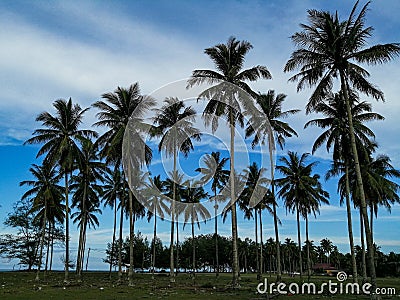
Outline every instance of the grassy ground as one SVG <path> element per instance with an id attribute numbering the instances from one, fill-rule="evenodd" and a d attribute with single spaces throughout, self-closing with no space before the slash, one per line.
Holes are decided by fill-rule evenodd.
<path id="1" fill-rule="evenodd" d="M 35 274 L 24 272 L 0 272 L 0 299 L 82 299 L 86 300 L 93 299 L 217 299 L 269 299 L 267 294 L 257 294 L 256 289 L 258 282 L 255 274 L 241 274 L 241 289 L 233 290 L 229 288 L 230 274 L 221 274 L 217 281 L 214 274 L 197 274 L 195 284 L 188 274 L 179 274 L 174 285 L 169 286 L 169 277 L 164 274 L 158 274 L 153 281 L 150 274 L 135 274 L 135 287 L 128 287 L 126 282 L 118 286 L 115 273 L 111 282 L 106 272 L 89 272 L 84 274 L 83 283 L 78 283 L 75 279 L 74 274 L 71 274 L 71 282 L 69 286 L 63 286 L 63 272 L 53 272 L 44 279 L 42 274 L 40 283 L 34 281 Z M 330 295 L 326 293 L 319 295 L 281 295 L 273 299 L 370 299 L 366 296 L 348 295 Z M 396 287 L 396 296 L 383 296 L 382 299 L 400 299 L 400 278 L 385 278 L 378 281 L 379 287 Z M 312 277 L 312 281 L 318 285 L 331 279 L 336 283 L 336 278 L 320 277 Z M 287 284 L 298 280 L 298 278 L 284 278 L 283 282 Z M 273 278 L 267 277 L 269 282 L 273 282 Z"/>

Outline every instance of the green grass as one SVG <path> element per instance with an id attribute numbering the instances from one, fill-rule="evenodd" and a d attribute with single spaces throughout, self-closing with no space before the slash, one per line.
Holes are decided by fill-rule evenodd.
<path id="1" fill-rule="evenodd" d="M 106 272 L 92 272 L 84 273 L 83 282 L 78 284 L 72 272 L 70 285 L 64 287 L 63 280 L 64 274 L 60 272 L 52 272 L 44 279 L 42 273 L 40 283 L 34 281 L 35 274 L 26 272 L 0 272 L 0 299 L 81 299 L 85 300 L 94 299 L 218 299 L 268 299 L 266 295 L 256 294 L 257 279 L 255 274 L 241 274 L 241 287 L 233 291 L 229 286 L 231 274 L 221 274 L 217 281 L 214 274 L 197 274 L 195 284 L 188 274 L 179 274 L 174 285 L 170 287 L 169 278 L 166 274 L 158 274 L 153 281 L 150 274 L 135 274 L 135 287 L 128 287 L 126 280 L 122 285 L 117 284 L 117 274 L 113 273 L 113 280 L 110 281 Z M 365 296 L 347 295 L 295 295 L 280 296 L 273 299 L 369 299 Z M 398 295 L 382 297 L 382 299 L 400 299 L 400 278 L 386 278 L 377 280 L 380 287 L 395 287 Z M 311 278 L 317 285 L 334 278 L 316 276 Z M 298 282 L 299 278 L 285 278 L 283 280 L 287 285 L 294 281 Z M 269 282 L 273 282 L 273 277 L 266 276 Z"/>

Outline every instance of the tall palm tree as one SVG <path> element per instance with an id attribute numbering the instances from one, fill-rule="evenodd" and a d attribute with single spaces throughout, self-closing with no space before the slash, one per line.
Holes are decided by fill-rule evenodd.
<path id="1" fill-rule="evenodd" d="M 104 207 L 109 206 L 113 209 L 114 213 L 113 224 L 113 230 L 112 243 L 110 264 L 109 273 L 110 281 L 111 279 L 111 274 L 113 263 L 114 263 L 112 259 L 114 257 L 116 234 L 118 202 L 118 199 L 121 203 L 121 200 L 124 196 L 124 189 L 125 191 L 124 183 L 122 179 L 122 174 L 120 169 L 118 166 L 114 166 L 114 170 L 107 169 L 107 172 L 104 177 L 104 182 L 102 188 L 103 192 L 102 194 L 102 198 L 104 202 Z M 123 220 L 121 217 L 121 221 Z"/>
<path id="2" fill-rule="evenodd" d="M 396 203 L 400 203 L 400 199 L 398 192 L 400 189 L 400 185 L 390 179 L 400 178 L 400 171 L 394 168 L 389 157 L 385 155 L 379 155 L 375 158 L 369 155 L 368 160 L 361 161 L 362 177 L 365 184 L 365 193 L 370 211 L 370 224 L 372 236 L 373 236 L 373 222 L 374 216 L 377 217 L 378 210 L 379 206 L 386 207 L 390 213 L 391 210 L 391 206 Z M 358 190 L 355 191 L 355 196 L 358 197 Z M 355 178 L 353 171 L 351 177 Z"/>
<path id="3" fill-rule="evenodd" d="M 322 102 L 316 105 L 315 111 L 323 114 L 326 118 L 313 119 L 305 124 L 305 128 L 314 125 L 325 129 L 323 133 L 317 138 L 313 145 L 312 154 L 325 143 L 327 151 L 333 150 L 333 155 L 334 164 L 338 164 L 338 162 L 343 162 L 344 166 L 342 170 L 348 178 L 349 164 L 352 158 L 349 156 L 350 150 L 349 131 L 347 119 L 347 112 L 345 104 L 342 100 L 341 92 L 328 95 L 326 102 Z M 375 120 L 381 120 L 384 118 L 379 114 L 372 112 L 371 104 L 359 101 L 358 96 L 355 92 L 351 92 L 350 95 L 354 132 L 358 144 L 370 147 L 371 143 L 370 139 L 374 139 L 375 135 L 369 128 L 364 125 L 365 122 Z M 357 266 L 355 257 L 350 198 L 350 186 L 347 181 L 344 193 L 344 197 L 341 197 L 340 205 L 344 204 L 342 199 L 346 198 L 346 204 L 348 227 L 349 240 L 352 260 L 353 274 L 353 281 L 357 283 Z M 327 178 L 337 174 L 340 169 L 334 168 L 327 173 Z"/>
<path id="4" fill-rule="evenodd" d="M 204 97 L 209 100 L 203 114 L 206 125 L 212 125 L 212 130 L 215 131 L 218 125 L 218 118 L 222 116 L 226 117 L 230 130 L 230 170 L 232 215 L 232 237 L 233 249 L 232 253 L 233 259 L 232 271 L 233 275 L 232 285 L 236 288 L 239 284 L 238 246 L 237 243 L 238 236 L 237 231 L 237 224 L 236 207 L 234 203 L 235 188 L 234 185 L 235 178 L 234 173 L 234 144 L 235 128 L 238 124 L 243 128 L 243 117 L 240 105 L 249 108 L 252 104 L 249 99 L 239 94 L 238 89 L 246 92 L 254 97 L 255 94 L 247 83 L 249 81 L 256 81 L 261 78 L 270 79 L 271 75 L 266 67 L 260 65 L 247 69 L 243 69 L 246 54 L 251 50 L 252 46 L 249 42 L 236 40 L 234 37 L 230 37 L 226 44 L 218 44 L 213 47 L 203 50 L 215 64 L 216 70 L 196 70 L 192 72 L 192 76 L 188 81 L 187 88 L 206 83 L 216 85 L 200 94 L 199 98 Z M 232 92 L 232 87 L 238 87 Z M 248 111 L 255 111 L 251 107 Z"/>
<path id="5" fill-rule="evenodd" d="M 332 251 L 333 247 L 332 241 L 331 241 L 327 238 L 325 238 L 321 240 L 320 243 L 322 249 L 326 255 L 326 263 L 330 263 L 330 255 Z"/>
<path id="6" fill-rule="evenodd" d="M 302 258 L 301 245 L 300 222 L 300 215 L 309 210 L 305 209 L 309 203 L 327 202 L 328 193 L 322 189 L 322 186 L 319 181 L 319 175 L 316 174 L 312 175 L 313 168 L 317 162 L 306 164 L 306 160 L 310 154 L 305 153 L 300 156 L 297 153 L 289 151 L 288 154 L 288 158 L 284 157 L 280 158 L 280 162 L 284 165 L 277 166 L 277 170 L 285 177 L 276 180 L 276 183 L 280 188 L 278 195 L 284 199 L 286 209 L 293 213 L 296 212 L 297 218 L 298 237 L 299 257 L 299 263 L 300 277 L 302 277 Z"/>
<path id="7" fill-rule="evenodd" d="M 159 151 L 164 150 L 168 156 L 173 156 L 173 169 L 172 173 L 173 187 L 173 192 L 171 206 L 171 226 L 170 259 L 170 281 L 175 283 L 173 244 L 174 246 L 174 224 L 176 219 L 175 215 L 176 187 L 176 183 L 178 179 L 178 175 L 176 169 L 177 158 L 178 152 L 182 152 L 186 157 L 193 148 L 192 139 L 200 140 L 200 135 L 199 130 L 193 127 L 196 111 L 191 107 L 185 107 L 185 103 L 177 98 L 169 97 L 164 100 L 165 104 L 161 108 L 156 110 L 157 116 L 153 119 L 156 126 L 153 130 L 153 136 L 162 136 L 159 146 Z"/>
<path id="8" fill-rule="evenodd" d="M 178 209 L 183 211 L 184 217 L 184 227 L 189 221 L 191 225 L 192 239 L 192 260 L 193 276 L 193 280 L 195 280 L 196 266 L 196 250 L 194 225 L 196 222 L 198 227 L 200 230 L 200 221 L 202 220 L 206 221 L 212 217 L 204 205 L 199 202 L 207 197 L 208 197 L 208 193 L 204 191 L 204 188 L 200 186 L 195 182 L 189 182 L 189 181 L 184 184 L 186 187 L 183 191 L 182 195 L 183 201 Z"/>
<path id="9" fill-rule="evenodd" d="M 389 180 L 392 178 L 397 178 L 400 176 L 400 172 L 391 165 L 389 157 L 383 155 L 379 155 L 375 158 L 372 157 L 372 153 L 375 149 L 375 144 L 371 147 L 367 147 L 360 157 L 360 162 L 363 181 L 366 183 L 365 188 L 365 193 L 370 212 L 370 225 L 372 237 L 373 240 L 373 218 L 377 216 L 378 207 L 381 206 L 385 207 L 390 211 L 392 203 L 393 204 L 400 201 L 398 194 L 399 189 L 399 185 L 393 181 Z M 341 198 L 349 186 L 355 186 L 356 182 L 356 176 L 354 167 L 348 169 L 348 174 L 342 175 L 339 180 L 338 184 Z M 362 268 L 363 282 L 365 282 L 367 276 L 365 262 L 365 248 L 364 233 L 361 231 Z M 353 188 L 351 192 L 351 196 L 355 206 L 360 209 L 360 193 L 357 188 Z M 362 231 L 366 225 L 360 210 L 360 227 Z M 330 172 L 330 174 L 338 174 L 337 169 L 341 167 L 340 166 L 334 166 Z"/>
<path id="10" fill-rule="evenodd" d="M 269 148 L 271 160 L 271 196 L 273 197 L 272 202 L 276 245 L 277 261 L 277 281 L 281 281 L 281 262 L 280 247 L 278 225 L 278 218 L 276 210 L 275 194 L 274 175 L 275 166 L 272 157 L 272 151 L 275 150 L 275 141 L 277 142 L 281 149 L 283 149 L 285 142 L 285 138 L 297 136 L 296 132 L 288 123 L 281 120 L 286 118 L 299 112 L 301 110 L 295 109 L 284 111 L 282 109 L 282 105 L 286 99 L 286 95 L 281 93 L 275 96 L 275 91 L 270 90 L 265 94 L 258 94 L 256 100 L 262 111 L 267 118 L 258 118 L 257 121 L 260 122 L 257 128 L 251 125 L 246 128 L 246 137 L 250 136 L 254 134 L 254 138 L 251 145 L 255 146 L 260 140 L 263 144 L 266 136 L 268 136 Z"/>
<path id="11" fill-rule="evenodd" d="M 39 282 L 39 277 L 43 256 L 43 248 L 47 223 L 54 224 L 56 220 L 60 222 L 64 220 L 63 206 L 61 203 L 63 196 L 63 188 L 58 183 L 60 179 L 60 175 L 55 167 L 48 164 L 39 165 L 33 164 L 29 170 L 34 178 L 33 180 L 28 180 L 20 182 L 20 186 L 27 186 L 32 187 L 22 195 L 22 200 L 29 198 L 32 202 L 32 207 L 29 213 L 36 213 L 35 219 L 40 219 L 42 224 L 42 230 L 40 244 L 40 251 L 38 263 L 38 267 L 35 280 Z"/>
<path id="12" fill-rule="evenodd" d="M 320 190 L 322 197 L 318 197 L 316 198 L 312 196 L 305 199 L 302 202 L 301 209 L 300 207 L 302 217 L 305 219 L 306 233 L 306 246 L 307 268 L 307 274 L 308 280 L 310 280 L 311 272 L 311 264 L 310 251 L 309 228 L 308 215 L 313 214 L 316 219 L 316 213 L 319 213 L 319 208 L 322 203 L 329 204 L 329 199 L 328 201 L 329 194 L 322 189 L 322 186 L 319 181 L 317 181 L 314 189 Z"/>
<path id="13" fill-rule="evenodd" d="M 143 124 L 143 118 L 150 108 L 155 105 L 155 101 L 151 97 L 140 95 L 139 83 L 134 83 L 128 89 L 119 87 L 113 92 L 102 94 L 103 101 L 97 101 L 92 106 L 100 110 L 96 115 L 100 120 L 93 125 L 110 128 L 96 140 L 101 149 L 100 155 L 106 158 L 107 163 L 112 162 L 119 166 L 122 161 L 122 153 L 124 136 L 129 122 L 136 124 Z M 132 140 L 131 145 L 135 145 L 136 149 L 140 149 L 144 149 L 144 153 L 140 150 L 131 157 L 135 164 L 150 163 L 152 156 L 151 148 L 145 143 L 139 132 L 135 131 L 130 136 Z M 129 285 L 133 286 L 133 241 L 134 237 L 133 224 L 133 196 L 130 190 L 129 195 L 130 245 L 130 266 L 128 275 L 129 279 Z M 120 267 L 119 274 L 119 280 L 122 281 L 122 271 Z M 125 162 L 127 169 L 131 168 L 130 162 Z M 127 176 L 124 171 L 124 177 L 129 177 Z"/>
<path id="14" fill-rule="evenodd" d="M 103 181 L 103 177 L 106 171 L 106 165 L 102 162 L 100 162 L 97 153 L 97 148 L 91 140 L 87 139 L 81 139 L 81 149 L 77 164 L 78 174 L 72 176 L 71 181 L 71 191 L 75 191 L 72 200 L 72 207 L 77 207 L 80 211 L 79 213 L 75 213 L 75 223 L 80 217 L 82 218 L 79 223 L 80 230 L 77 259 L 76 271 L 78 275 L 78 281 L 82 279 L 83 259 L 85 247 L 86 235 L 86 228 L 89 223 L 88 217 L 94 214 L 89 214 L 89 208 L 93 212 L 97 212 L 100 201 L 100 196 L 102 193 L 102 186 L 98 183 Z"/>
<path id="15" fill-rule="evenodd" d="M 196 171 L 203 173 L 202 181 L 207 182 L 212 179 L 211 189 L 214 194 L 214 198 L 215 206 L 214 204 L 215 224 L 215 259 L 216 264 L 214 268 L 217 278 L 219 275 L 219 265 L 218 242 L 218 211 L 217 194 L 217 190 L 221 190 L 228 180 L 229 178 L 229 170 L 224 169 L 224 167 L 229 158 L 220 158 L 220 152 L 212 152 L 211 154 L 207 154 L 203 159 L 204 165 L 205 163 L 205 168 L 197 168 Z"/>
<path id="16" fill-rule="evenodd" d="M 270 181 L 263 176 L 266 170 L 265 168 L 259 168 L 256 162 L 253 162 L 248 168 L 244 170 L 244 177 L 247 178 L 245 187 L 241 195 L 241 198 L 244 199 L 247 205 L 251 202 L 252 197 L 259 199 L 260 195 L 259 187 L 264 187 L 269 184 Z M 261 201 L 255 206 L 253 207 L 251 211 L 249 211 L 249 217 L 253 215 L 255 222 L 255 234 L 256 252 L 257 274 L 257 280 L 260 280 L 262 271 L 261 268 L 261 255 L 259 255 L 259 249 L 258 240 L 258 215 L 261 210 Z M 264 199 L 266 199 L 266 194 L 262 192 Z"/>
<path id="17" fill-rule="evenodd" d="M 373 27 L 365 27 L 365 18 L 369 2 L 356 15 L 358 0 L 352 10 L 347 20 L 341 21 L 337 12 L 333 14 L 327 11 L 309 10 L 308 14 L 309 24 L 301 24 L 302 31 L 295 33 L 291 38 L 297 47 L 286 64 L 284 71 L 300 70 L 300 72 L 291 77 L 289 81 L 298 81 L 297 89 L 300 90 L 307 86 L 317 85 L 307 104 L 307 112 L 313 111 L 316 105 L 323 100 L 332 88 L 335 79 L 339 78 L 348 117 L 351 152 L 353 157 L 357 178 L 357 186 L 360 191 L 361 211 L 366 225 L 365 228 L 371 273 L 372 291 L 376 289 L 376 274 L 374 266 L 374 259 L 372 237 L 368 220 L 366 201 L 358 156 L 349 96 L 349 88 L 353 88 L 377 99 L 384 99 L 383 93 L 366 79 L 371 75 L 360 64 L 366 63 L 370 65 L 382 64 L 391 60 L 400 53 L 400 43 L 378 44 L 367 48 L 367 39 L 372 36 Z"/>
<path id="18" fill-rule="evenodd" d="M 165 217 L 165 213 L 170 214 L 169 206 L 164 202 L 168 199 L 164 197 L 162 193 L 164 190 L 165 182 L 161 180 L 160 174 L 149 179 L 149 183 L 147 183 L 146 196 L 147 201 L 145 205 L 147 209 L 148 221 L 150 221 L 151 217 L 154 217 L 154 228 L 152 244 L 153 249 L 152 258 L 152 278 L 154 281 L 154 277 L 156 258 L 156 249 L 157 227 L 157 217 L 159 217 L 162 221 Z"/>
<path id="19" fill-rule="evenodd" d="M 53 105 L 56 110 L 56 114 L 54 116 L 48 112 L 43 112 L 37 116 L 36 121 L 41 122 L 45 128 L 35 130 L 32 138 L 28 139 L 24 144 L 34 144 L 45 143 L 38 152 L 37 157 L 41 156 L 45 154 L 44 163 L 49 164 L 58 164 L 64 175 L 65 183 L 65 205 L 66 209 L 65 220 L 66 243 L 65 256 L 65 274 L 64 283 L 69 284 L 69 193 L 69 175 L 72 174 L 75 163 L 79 155 L 80 150 L 77 141 L 83 138 L 89 138 L 96 137 L 97 133 L 91 130 L 80 130 L 78 126 L 82 123 L 84 114 L 89 108 L 83 109 L 77 104 L 73 104 L 71 97 L 68 101 L 61 99 L 55 101 Z"/>
<path id="20" fill-rule="evenodd" d="M 172 172 L 169 173 L 170 177 L 166 179 L 163 183 L 164 187 L 164 191 L 163 195 L 167 197 L 167 199 L 170 203 L 169 211 L 169 215 L 171 215 L 172 204 L 172 200 L 175 192 L 175 205 L 174 203 L 175 210 L 174 214 L 176 230 L 176 245 L 175 249 L 176 251 L 175 260 L 175 264 L 174 266 L 177 271 L 176 276 L 179 271 L 179 261 L 180 263 L 179 254 L 180 245 L 179 242 L 179 217 L 182 211 L 176 209 L 178 204 L 182 201 L 182 196 L 184 188 L 183 186 L 184 180 L 183 182 L 184 175 L 177 172 L 174 173 Z"/>

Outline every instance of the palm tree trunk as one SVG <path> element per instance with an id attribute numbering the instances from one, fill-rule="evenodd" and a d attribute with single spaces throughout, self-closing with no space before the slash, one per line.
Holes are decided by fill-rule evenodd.
<path id="1" fill-rule="evenodd" d="M 86 219 L 86 206 L 87 190 L 87 186 L 85 182 L 84 181 L 84 186 L 83 197 L 81 205 L 81 213 L 82 217 L 80 229 L 80 235 L 78 251 L 77 266 L 78 283 L 79 282 L 81 282 L 82 278 L 83 255 L 84 251 L 84 233 L 86 225 L 87 220 Z"/>
<path id="2" fill-rule="evenodd" d="M 261 207 L 259 210 L 259 215 L 260 237 L 260 268 L 261 276 L 264 272 L 263 253 L 263 239 L 262 222 L 262 218 Z"/>
<path id="3" fill-rule="evenodd" d="M 130 230 L 129 234 L 130 244 L 129 250 L 130 248 L 130 256 L 129 254 L 130 260 L 129 259 L 130 263 L 128 274 L 129 286 L 133 286 L 133 271 L 134 257 L 133 248 L 134 230 L 133 226 L 134 226 L 133 206 L 133 195 L 131 190 L 129 188 L 129 224 Z"/>
<path id="4" fill-rule="evenodd" d="M 53 256 L 54 250 L 54 224 L 51 228 L 51 249 L 50 262 L 49 271 L 52 271 Z"/>
<path id="5" fill-rule="evenodd" d="M 275 190 L 273 171 L 270 172 L 272 172 L 272 176 L 271 189 L 273 200 L 273 210 L 274 228 L 275 232 L 276 250 L 276 257 L 277 277 L 277 282 L 280 282 L 282 276 L 281 265 L 280 244 L 279 239 L 278 222 L 276 206 L 275 199 Z M 273 163 L 271 163 L 271 169 L 273 169 Z"/>
<path id="6" fill-rule="evenodd" d="M 219 263 L 218 244 L 218 215 L 217 217 L 218 209 L 217 201 L 216 199 L 215 201 L 215 207 L 214 205 L 215 213 L 215 246 L 216 264 L 216 268 L 214 268 L 216 273 L 216 276 L 218 279 L 219 275 Z M 214 192 L 215 200 L 217 195 L 216 190 Z"/>
<path id="7" fill-rule="evenodd" d="M 311 271 L 310 251 L 309 233 L 308 215 L 307 214 L 305 218 L 306 224 L 306 242 L 307 260 L 307 273 L 308 281 L 310 281 Z"/>
<path id="8" fill-rule="evenodd" d="M 191 228 L 192 230 L 192 244 L 193 250 L 192 248 L 193 254 L 193 279 L 194 281 L 195 279 L 196 267 L 196 264 L 195 245 L 196 247 L 195 243 L 194 226 L 194 221 L 192 216 Z M 193 285 L 195 282 L 193 281 Z"/>
<path id="9" fill-rule="evenodd" d="M 39 275 L 42 262 L 43 251 L 45 234 L 46 229 L 46 225 L 47 219 L 46 221 L 47 215 L 47 201 L 45 200 L 44 206 L 45 204 L 44 213 L 43 222 L 42 226 L 43 226 L 42 230 L 40 246 L 40 251 L 38 263 L 38 269 L 37 269 L 35 281 L 39 281 L 40 279 Z"/>
<path id="10" fill-rule="evenodd" d="M 174 283 L 175 282 L 174 263 L 174 235 L 175 215 L 175 202 L 176 198 L 175 183 L 175 178 L 173 178 L 173 200 L 171 204 L 171 224 L 170 245 L 170 283 Z M 174 151 L 173 171 L 175 177 L 176 167 L 176 158 L 177 154 L 175 148 Z"/>
<path id="11" fill-rule="evenodd" d="M 374 215 L 373 213 L 374 209 L 373 211 L 373 206 L 374 205 L 370 204 L 370 221 L 371 231 L 371 235 L 372 243 L 374 243 L 373 230 L 373 221 Z"/>
<path id="12" fill-rule="evenodd" d="M 176 222 L 176 260 L 175 271 L 176 269 L 175 276 L 177 276 L 179 272 L 179 270 L 178 272 L 179 266 L 179 229 L 178 216 L 176 216 L 177 221 Z"/>
<path id="13" fill-rule="evenodd" d="M 69 197 L 69 192 L 68 187 L 69 189 L 68 182 L 68 173 L 65 169 L 65 195 L 66 209 L 65 220 L 66 224 L 65 233 L 66 231 L 65 239 L 65 243 L 66 247 L 65 252 L 65 273 L 64 282 L 65 284 L 69 284 L 69 202 L 68 195 Z"/>
<path id="14" fill-rule="evenodd" d="M 156 223 L 157 217 L 157 207 L 156 205 L 154 216 L 154 225 L 153 242 L 153 249 L 152 266 L 152 279 L 154 280 L 155 265 L 156 257 L 156 248 L 155 250 L 156 244 L 156 229 L 157 221 Z"/>
<path id="15" fill-rule="evenodd" d="M 86 238 L 87 226 L 86 215 L 85 217 L 85 221 L 83 229 L 82 246 L 80 257 L 81 257 L 80 262 L 80 266 L 79 268 L 78 279 L 79 277 L 78 281 L 81 281 L 82 277 L 82 273 L 84 261 L 85 252 L 86 242 Z"/>
<path id="16" fill-rule="evenodd" d="M 117 216 L 117 200 L 115 197 L 114 202 L 114 214 L 113 227 L 113 231 L 112 242 L 110 259 L 109 276 L 110 281 L 112 272 L 113 261 L 115 249 L 116 228 Z"/>
<path id="17" fill-rule="evenodd" d="M 51 226 L 52 226 L 49 221 L 48 237 L 47 247 L 46 256 L 46 260 L 44 274 L 46 277 L 46 273 L 48 270 L 48 264 L 49 260 L 50 244 L 51 239 L 50 235 L 51 231 Z"/>
<path id="18" fill-rule="evenodd" d="M 235 196 L 235 184 L 234 161 L 234 126 L 233 113 L 230 109 L 229 115 L 230 121 L 230 169 L 231 189 L 230 193 L 231 199 L 231 215 L 232 223 L 231 221 L 232 231 L 232 241 L 233 245 L 232 250 L 232 270 L 233 276 L 232 283 L 232 287 L 235 288 L 239 287 L 239 273 L 238 250 L 238 245 L 237 218 Z"/>
<path id="19" fill-rule="evenodd" d="M 261 277 L 259 265 L 259 257 L 258 240 L 258 226 L 257 211 L 255 207 L 254 209 L 255 213 L 254 217 L 255 223 L 255 234 L 256 252 L 256 262 L 257 278 L 258 282 L 261 278 Z"/>
<path id="20" fill-rule="evenodd" d="M 302 280 L 303 271 L 302 270 L 302 256 L 301 241 L 300 224 L 300 214 L 298 204 L 296 208 L 297 214 L 297 219 L 298 235 L 298 239 L 299 257 L 299 267 L 300 279 Z"/>
<path id="21" fill-rule="evenodd" d="M 76 270 L 75 273 L 78 274 L 79 274 L 79 269 L 81 265 L 80 263 L 81 261 L 82 246 L 83 226 L 83 222 L 82 220 L 79 230 L 79 240 L 77 256 L 76 266 Z M 78 282 L 80 279 L 81 278 L 78 278 Z"/>
<path id="22" fill-rule="evenodd" d="M 365 249 L 364 234 L 364 223 L 361 211 L 360 212 L 360 224 L 361 242 L 362 260 L 362 277 L 363 275 L 362 283 L 364 284 L 367 280 L 366 261 Z"/>
<path id="23" fill-rule="evenodd" d="M 120 213 L 120 224 L 119 228 L 118 255 L 118 281 L 122 283 L 123 278 L 122 267 L 122 252 L 123 232 L 123 220 L 124 216 L 125 198 L 125 192 L 126 188 L 125 177 L 124 178 L 124 182 L 123 193 L 121 198 Z"/>
<path id="24" fill-rule="evenodd" d="M 366 198 L 365 196 L 362 178 L 357 148 L 354 131 L 352 115 L 347 87 L 347 81 L 345 78 L 344 72 L 340 70 L 341 87 L 343 91 L 345 99 L 348 119 L 349 123 L 349 129 L 351 145 L 351 150 L 354 160 L 357 182 L 357 187 L 360 193 L 360 207 L 362 215 L 364 222 L 365 233 L 367 242 L 368 257 L 370 268 L 371 275 L 372 293 L 374 293 L 376 289 L 377 285 L 376 280 L 376 274 L 374 260 L 374 251 L 373 246 L 372 235 L 371 230 L 369 224 L 366 203 Z"/>
<path id="25" fill-rule="evenodd" d="M 357 266 L 355 254 L 354 249 L 354 242 L 352 224 L 352 218 L 351 209 L 350 198 L 349 173 L 349 169 L 347 163 L 347 159 L 346 161 L 345 174 L 346 184 L 345 182 L 346 188 L 346 196 L 345 194 L 346 200 L 347 218 L 348 226 L 348 230 L 350 246 L 352 264 L 353 276 L 353 282 L 356 283 L 358 282 Z"/>

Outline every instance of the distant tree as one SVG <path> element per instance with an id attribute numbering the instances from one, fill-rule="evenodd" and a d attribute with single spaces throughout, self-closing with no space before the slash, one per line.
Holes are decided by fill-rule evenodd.
<path id="1" fill-rule="evenodd" d="M 17 234 L 4 234 L 0 235 L 0 256 L 8 260 L 17 259 L 19 264 L 27 267 L 28 271 L 31 271 L 33 266 L 38 264 L 38 258 L 37 254 L 40 238 L 40 231 L 41 223 L 39 219 L 35 219 L 33 215 L 30 212 L 32 206 L 29 200 L 21 200 L 16 203 L 13 208 L 13 212 L 9 213 L 4 223 L 6 226 L 17 230 Z"/>

